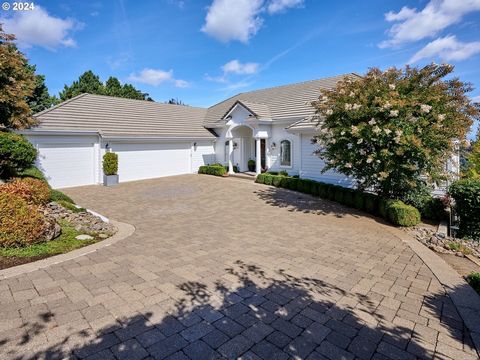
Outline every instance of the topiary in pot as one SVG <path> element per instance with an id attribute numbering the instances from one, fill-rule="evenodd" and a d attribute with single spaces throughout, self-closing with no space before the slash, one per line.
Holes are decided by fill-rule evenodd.
<path id="1" fill-rule="evenodd" d="M 113 152 L 107 152 L 103 157 L 104 186 L 110 186 L 118 184 L 119 180 L 118 173 L 117 175 L 118 169 L 118 155 Z"/>
<path id="2" fill-rule="evenodd" d="M 256 167 L 256 163 L 255 160 L 250 159 L 249 161 L 248 159 L 248 170 L 252 172 L 254 172 Z"/>

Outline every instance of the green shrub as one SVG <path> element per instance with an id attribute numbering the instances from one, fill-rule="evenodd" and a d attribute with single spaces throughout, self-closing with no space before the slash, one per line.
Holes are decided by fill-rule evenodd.
<path id="1" fill-rule="evenodd" d="M 74 204 L 74 201 L 68 196 L 62 192 L 58 190 L 53 190 L 55 189 L 51 190 L 50 201 L 54 201 L 57 202 L 61 201 L 68 202 L 72 204 Z"/>
<path id="2" fill-rule="evenodd" d="M 267 173 L 266 174 L 264 178 L 264 184 L 268 185 L 272 185 L 273 179 L 274 177 L 275 176 Z"/>
<path id="3" fill-rule="evenodd" d="M 103 170 L 104 174 L 108 176 L 111 175 L 116 175 L 118 172 L 118 156 L 116 153 L 112 152 L 108 152 L 104 154 L 103 159 Z"/>
<path id="4" fill-rule="evenodd" d="M 203 165 L 205 166 L 200 166 L 198 172 L 200 174 L 205 174 L 217 176 L 221 176 L 226 175 L 227 171 L 223 165 Z"/>
<path id="5" fill-rule="evenodd" d="M 272 186 L 273 184 L 276 187 L 280 187 L 282 182 L 282 179 L 284 179 L 284 177 L 279 175 L 275 176 L 273 176 Z"/>
<path id="6" fill-rule="evenodd" d="M 441 198 L 431 196 L 424 200 L 423 206 L 418 209 L 421 213 L 422 218 L 432 220 L 439 221 L 448 219 L 448 213 L 447 213 L 445 204 Z"/>
<path id="7" fill-rule="evenodd" d="M 356 209 L 361 210 L 365 210 L 365 208 L 366 194 L 360 191 L 355 191 L 353 195 L 353 205 Z"/>
<path id="8" fill-rule="evenodd" d="M 283 176 L 289 176 L 287 171 L 283 170 L 281 170 L 278 174 L 278 175 Z"/>
<path id="9" fill-rule="evenodd" d="M 343 204 L 344 198 L 344 190 L 343 188 L 339 186 L 335 186 L 334 190 L 333 199 L 335 201 L 339 203 Z"/>
<path id="10" fill-rule="evenodd" d="M 33 166 L 30 167 L 18 173 L 18 177 L 23 178 L 24 178 L 28 177 L 38 179 L 47 182 L 47 181 L 44 175 L 37 167 Z"/>
<path id="11" fill-rule="evenodd" d="M 377 195 L 369 193 L 365 193 L 364 196 L 364 207 L 365 211 L 371 214 L 378 214 L 378 206 L 379 200 Z"/>
<path id="12" fill-rule="evenodd" d="M 265 173 L 268 173 L 266 174 L 274 175 L 278 175 L 279 173 L 275 171 L 269 171 Z"/>
<path id="13" fill-rule="evenodd" d="M 317 196 L 318 196 L 323 199 L 327 198 L 326 197 L 327 190 L 328 188 L 327 184 L 318 182 L 320 183 L 317 184 Z"/>
<path id="14" fill-rule="evenodd" d="M 4 178 L 7 179 L 18 174 L 20 172 L 32 166 L 37 156 L 37 151 L 31 143 L 22 136 L 11 132 L 0 131 L 0 178 Z"/>
<path id="15" fill-rule="evenodd" d="M 344 193 L 343 204 L 350 207 L 354 207 L 355 205 L 354 198 L 355 194 L 355 190 L 348 188 L 344 188 Z"/>
<path id="16" fill-rule="evenodd" d="M 469 284 L 476 292 L 480 294 L 480 273 L 478 272 L 473 272 L 467 276 L 466 279 Z"/>
<path id="17" fill-rule="evenodd" d="M 79 208 L 70 202 L 64 200 L 60 200 L 56 202 L 65 208 L 75 213 L 85 212 L 87 210 L 84 208 Z"/>
<path id="18" fill-rule="evenodd" d="M 382 217 L 383 218 L 388 219 L 388 217 L 387 210 L 390 204 L 393 200 L 391 200 L 379 197 L 378 200 L 378 215 Z"/>
<path id="19" fill-rule="evenodd" d="M 44 216 L 39 210 L 37 205 L 29 204 L 19 195 L 12 193 L 0 193 L 0 246 L 5 247 L 23 246 L 43 241 L 46 228 L 48 224 Z"/>
<path id="20" fill-rule="evenodd" d="M 265 180 L 266 173 L 264 173 L 257 175 L 257 176 L 255 180 L 256 183 L 264 184 Z"/>
<path id="21" fill-rule="evenodd" d="M 287 189 L 293 190 L 296 191 L 298 190 L 299 178 L 291 177 L 292 178 L 288 178 L 287 185 Z"/>
<path id="22" fill-rule="evenodd" d="M 414 207 L 406 204 L 399 200 L 392 201 L 387 201 L 386 209 L 387 213 L 387 219 L 392 223 L 396 225 L 405 226 L 413 226 L 418 224 L 421 220 L 420 216 L 420 212 Z"/>
<path id="23" fill-rule="evenodd" d="M 456 211 L 460 218 L 459 235 L 461 237 L 469 237 L 475 239 L 480 239 L 480 179 L 464 179 L 454 182 L 448 189 L 449 194 L 454 198 Z"/>
<path id="24" fill-rule="evenodd" d="M 12 181 L 1 185 L 0 186 L 0 193 L 4 193 L 13 194 L 17 195 L 24 199 L 29 204 L 41 205 L 45 204 L 50 201 L 51 190 L 47 183 L 41 180 L 33 178 L 17 178 Z"/>
<path id="25" fill-rule="evenodd" d="M 247 166 L 249 170 L 250 171 L 254 171 L 256 166 L 256 161 L 252 159 L 249 159 L 247 165 Z"/>

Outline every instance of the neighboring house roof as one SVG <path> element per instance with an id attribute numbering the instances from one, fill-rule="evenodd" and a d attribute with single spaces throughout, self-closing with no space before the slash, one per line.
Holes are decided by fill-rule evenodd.
<path id="1" fill-rule="evenodd" d="M 206 109 L 194 107 L 168 104 L 139 100 L 88 94 L 83 94 L 34 115 L 39 120 L 39 124 L 32 131 L 43 130 L 83 131 L 87 130 L 100 132 L 104 137 L 122 137 L 203 138 L 215 138 L 211 132 L 203 127 L 202 123 L 206 113 Z"/>
<path id="2" fill-rule="evenodd" d="M 220 127 L 225 124 L 224 116 L 235 104 L 238 101 L 248 106 L 247 104 L 256 104 L 258 110 L 262 112 L 268 110 L 273 121 L 278 120 L 301 120 L 309 116 L 314 114 L 314 109 L 309 103 L 314 100 L 318 99 L 320 90 L 333 88 L 337 82 L 347 76 L 354 77 L 359 77 L 359 75 L 352 73 L 331 77 L 281 86 L 241 93 L 232 97 L 209 108 L 205 117 L 204 126 L 210 128 Z M 262 110 L 259 110 L 259 106 L 262 106 Z"/>

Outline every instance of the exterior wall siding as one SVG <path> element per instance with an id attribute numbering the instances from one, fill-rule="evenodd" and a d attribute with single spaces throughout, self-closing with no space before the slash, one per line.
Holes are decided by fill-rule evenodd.
<path id="1" fill-rule="evenodd" d="M 198 168 L 203 165 L 211 164 L 216 162 L 215 152 L 215 148 L 213 142 L 207 141 L 209 142 L 200 142 L 200 141 L 196 143 L 196 148 L 192 143 L 192 151 L 191 155 L 192 163 L 192 172 L 194 173 L 198 172 Z"/>
<path id="2" fill-rule="evenodd" d="M 322 174 L 321 171 L 325 166 L 325 162 L 313 153 L 318 147 L 318 145 L 312 144 L 311 140 L 314 134 L 310 134 L 301 134 L 302 167 L 299 175 L 302 178 L 306 178 L 328 183 L 339 185 L 346 187 L 352 187 L 356 184 L 354 179 L 336 171 L 330 170 Z"/>

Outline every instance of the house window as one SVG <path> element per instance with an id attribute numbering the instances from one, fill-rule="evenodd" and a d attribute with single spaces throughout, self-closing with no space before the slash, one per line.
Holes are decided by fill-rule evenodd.
<path id="1" fill-rule="evenodd" d="M 292 166 L 291 159 L 291 141 L 289 140 L 282 140 L 280 143 L 280 165 L 289 167 Z"/>

